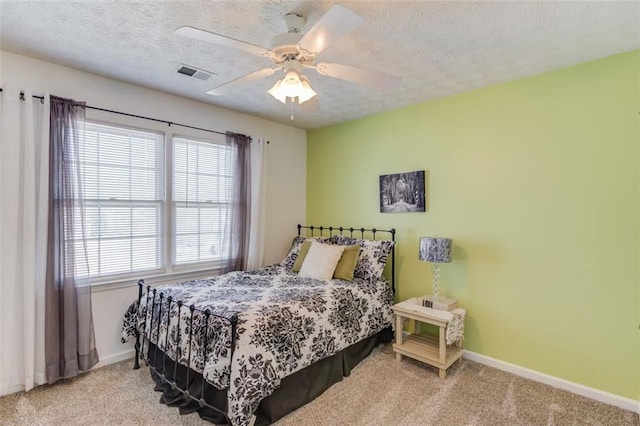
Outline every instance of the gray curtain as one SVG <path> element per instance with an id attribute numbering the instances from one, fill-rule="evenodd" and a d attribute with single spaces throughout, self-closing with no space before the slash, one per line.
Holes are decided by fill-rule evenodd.
<path id="1" fill-rule="evenodd" d="M 226 272 L 245 269 L 249 251 L 250 205 L 251 195 L 250 186 L 251 182 L 250 167 L 250 146 L 252 139 L 245 135 L 227 132 L 226 137 L 227 144 L 233 149 L 233 173 L 232 208 L 228 239 L 229 238 L 230 255 L 222 269 Z"/>
<path id="2" fill-rule="evenodd" d="M 47 242 L 47 270 L 45 300 L 45 352 L 47 382 L 52 383 L 62 378 L 73 377 L 88 370 L 99 361 L 96 349 L 91 304 L 91 291 L 84 228 L 84 208 L 80 182 L 79 136 L 84 124 L 84 103 L 51 96 L 50 122 L 49 185 L 49 209 L 48 214 L 49 228 Z"/>

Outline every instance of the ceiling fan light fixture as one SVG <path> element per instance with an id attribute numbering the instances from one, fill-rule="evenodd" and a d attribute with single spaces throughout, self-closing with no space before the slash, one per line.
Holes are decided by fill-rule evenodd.
<path id="1" fill-rule="evenodd" d="M 271 95 L 282 103 L 286 103 L 286 98 L 298 98 L 298 104 L 302 103 L 310 99 L 316 95 L 316 92 L 312 89 L 304 76 L 300 75 L 297 71 L 292 70 L 287 72 L 284 79 L 278 80 L 268 92 Z"/>

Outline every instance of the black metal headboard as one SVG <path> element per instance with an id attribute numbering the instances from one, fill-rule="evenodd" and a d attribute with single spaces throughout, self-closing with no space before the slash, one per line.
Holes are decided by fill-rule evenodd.
<path id="1" fill-rule="evenodd" d="M 303 225 L 297 224 L 298 236 L 302 236 L 302 230 L 305 229 L 309 231 L 307 236 L 312 237 L 316 236 L 321 237 L 330 237 L 334 235 L 344 235 L 348 232 L 350 237 L 376 240 L 376 233 L 390 234 L 390 240 L 395 243 L 395 237 L 396 229 L 394 228 L 388 230 L 384 230 L 373 228 L 368 229 L 364 228 L 343 227 Z M 394 296 L 395 294 L 395 244 L 393 245 L 391 256 L 391 285 Z M 324 234 L 328 231 L 328 235 Z"/>

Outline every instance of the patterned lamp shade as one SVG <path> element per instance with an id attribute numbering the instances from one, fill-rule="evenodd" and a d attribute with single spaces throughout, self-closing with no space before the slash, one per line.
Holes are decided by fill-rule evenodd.
<path id="1" fill-rule="evenodd" d="M 437 263 L 448 263 L 452 261 L 452 239 L 448 238 L 434 237 L 421 237 L 420 239 L 419 260 Z"/>

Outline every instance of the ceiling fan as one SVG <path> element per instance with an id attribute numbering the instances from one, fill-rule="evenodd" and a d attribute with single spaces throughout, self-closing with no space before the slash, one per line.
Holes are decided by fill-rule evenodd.
<path id="1" fill-rule="evenodd" d="M 284 70 L 284 78 L 277 81 L 268 93 L 283 103 L 288 102 L 302 104 L 315 97 L 316 93 L 311 87 L 307 78 L 301 73 L 305 69 L 313 69 L 322 75 L 366 85 L 379 90 L 391 90 L 399 84 L 399 78 L 382 73 L 339 64 L 324 62 L 315 63 L 316 57 L 333 42 L 360 26 L 364 21 L 359 15 L 341 5 L 335 5 L 321 17 L 311 29 L 304 34 L 300 32 L 306 21 L 299 13 L 287 13 L 283 19 L 287 29 L 287 33 L 276 35 L 272 40 L 270 49 L 219 34 L 188 26 L 184 26 L 176 30 L 175 34 L 190 38 L 235 48 L 271 59 L 275 66 L 265 68 L 242 76 L 215 87 L 206 93 L 212 95 L 223 95 L 237 86 L 271 76 L 278 71 Z M 308 102 L 315 105 L 311 110 L 318 110 L 317 102 Z"/>

